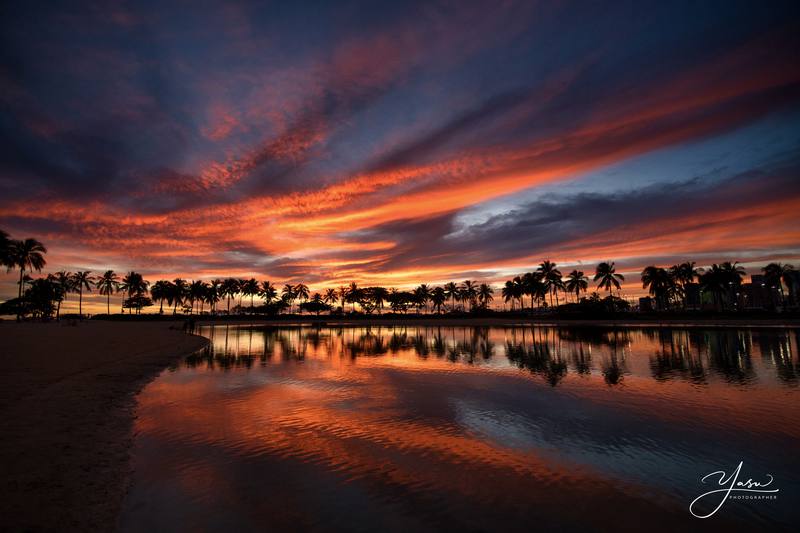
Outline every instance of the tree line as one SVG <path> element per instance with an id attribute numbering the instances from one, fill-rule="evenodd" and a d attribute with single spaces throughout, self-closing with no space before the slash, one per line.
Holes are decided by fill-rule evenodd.
<path id="1" fill-rule="evenodd" d="M 107 313 L 111 314 L 111 297 L 119 294 L 122 312 L 140 313 L 143 308 L 159 305 L 159 313 L 164 313 L 165 304 L 173 312 L 219 313 L 223 304 L 226 313 L 244 311 L 272 314 L 297 311 L 315 313 L 330 312 L 338 307 L 356 312 L 356 305 L 363 313 L 382 313 L 386 308 L 395 313 L 420 312 L 470 312 L 488 309 L 494 299 L 495 291 L 491 284 L 468 280 L 461 283 L 451 282 L 438 286 L 422 284 L 411 290 L 370 286 L 362 287 L 355 283 L 314 293 L 303 283 L 278 286 L 267 280 L 227 278 L 210 280 L 158 280 L 151 284 L 139 273 L 132 271 L 122 275 L 110 270 L 96 276 L 90 271 L 59 271 L 34 280 L 29 274 L 41 271 L 45 267 L 47 248 L 36 239 L 15 240 L 0 229 L 0 263 L 10 271 L 19 269 L 18 297 L 3 304 L 6 314 L 59 317 L 62 304 L 70 294 L 77 294 L 80 316 L 84 294 L 96 290 L 106 298 Z M 510 304 L 512 311 L 539 308 L 558 308 L 563 303 L 590 304 L 603 302 L 615 311 L 629 305 L 618 296 L 625 277 L 616 271 L 615 262 L 602 262 L 597 265 L 591 280 L 584 272 L 576 269 L 564 275 L 554 262 L 544 259 L 535 270 L 507 280 L 500 290 L 503 301 Z M 655 300 L 659 309 L 686 307 L 689 287 L 696 282 L 700 291 L 707 292 L 717 308 L 723 310 L 730 305 L 731 294 L 743 281 L 746 271 L 737 261 L 710 265 L 708 269 L 698 268 L 694 262 L 685 262 L 668 267 L 646 266 L 641 274 L 642 285 Z M 788 302 L 782 287 L 786 283 L 790 299 L 796 294 L 794 268 L 788 264 L 770 263 L 762 269 L 768 284 L 778 290 L 784 305 Z M 588 296 L 591 281 L 598 290 L 608 293 L 604 299 L 596 292 Z M 243 300 L 249 300 L 249 310 L 242 306 Z"/>

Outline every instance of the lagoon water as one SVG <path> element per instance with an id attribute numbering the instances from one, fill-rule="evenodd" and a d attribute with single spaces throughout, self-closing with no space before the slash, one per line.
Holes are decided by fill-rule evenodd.
<path id="1" fill-rule="evenodd" d="M 198 329 L 213 342 L 209 349 L 164 372 L 140 393 L 133 454 L 133 480 L 121 517 L 121 531 L 420 531 L 626 530 L 795 530 L 800 523 L 800 365 L 797 360 L 800 331 L 789 329 L 675 329 L 515 327 L 280 327 L 217 325 Z M 720 488 L 716 478 L 700 479 L 716 470 L 732 474 L 741 462 L 740 481 L 751 479 L 779 492 L 738 494 L 772 499 L 728 500 L 707 520 L 691 516 L 688 504 L 703 493 Z M 712 494 L 695 504 L 695 514 L 709 514 L 725 496 Z"/>

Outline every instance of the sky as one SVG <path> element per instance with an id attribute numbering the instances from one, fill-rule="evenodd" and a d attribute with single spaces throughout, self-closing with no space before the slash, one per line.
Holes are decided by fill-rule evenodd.
<path id="1" fill-rule="evenodd" d="M 800 2 L 511 2 L 2 2 L 0 16 L 0 227 L 16 238 L 37 237 L 48 247 L 46 270 L 141 271 L 148 278 L 258 277 L 281 284 L 303 282 L 316 289 L 350 283 L 398 286 L 472 279 L 497 283 L 551 258 L 566 272 L 575 267 L 592 273 L 598 261 L 611 260 L 631 278 L 645 265 L 740 260 L 753 271 L 771 260 L 800 261 Z M 0 279 L 0 298 L 16 294 L 14 273 Z"/>

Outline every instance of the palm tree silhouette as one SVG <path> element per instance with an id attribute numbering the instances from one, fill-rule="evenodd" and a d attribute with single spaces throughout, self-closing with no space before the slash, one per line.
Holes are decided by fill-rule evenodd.
<path id="1" fill-rule="evenodd" d="M 190 315 L 194 310 L 195 301 L 200 301 L 201 307 L 199 314 L 202 314 L 204 298 L 207 287 L 206 283 L 201 280 L 195 280 L 190 283 L 187 292 L 187 296 L 190 306 Z"/>
<path id="2" fill-rule="evenodd" d="M 101 295 L 107 295 L 107 314 L 110 315 L 110 296 L 114 293 L 119 290 L 119 279 L 117 274 L 112 270 L 108 270 L 98 278 L 95 283 L 98 290 Z"/>
<path id="3" fill-rule="evenodd" d="M 552 298 L 555 293 L 556 305 L 558 305 L 558 290 L 563 289 L 562 272 L 557 269 L 557 265 L 549 260 L 544 260 L 537 269 L 537 271 L 541 276 L 542 281 L 544 282 L 549 290 L 551 298 L 551 306 L 553 305 Z"/>
<path id="4" fill-rule="evenodd" d="M 715 308 L 724 310 L 725 304 L 724 302 L 725 294 L 728 293 L 727 275 L 720 265 L 715 263 L 710 268 L 706 270 L 700 278 L 701 288 L 702 292 L 711 292 Z"/>
<path id="5" fill-rule="evenodd" d="M 150 292 L 153 300 L 158 301 L 160 305 L 159 314 L 163 314 L 163 302 L 169 298 L 172 291 L 171 282 L 164 280 L 158 280 L 153 285 Z"/>
<path id="6" fill-rule="evenodd" d="M 346 305 L 347 301 L 348 292 L 348 288 L 344 286 L 340 286 L 337 291 L 339 299 L 339 300 L 342 304 L 343 311 Z"/>
<path id="7" fill-rule="evenodd" d="M 334 306 L 338 300 L 337 290 L 333 288 L 327 288 L 323 296 L 323 301 L 329 305 Z"/>
<path id="8" fill-rule="evenodd" d="M 176 315 L 177 307 L 179 305 L 183 305 L 184 302 L 188 293 L 188 285 L 185 279 L 177 278 L 172 282 L 168 300 L 173 304 L 173 315 Z"/>
<path id="9" fill-rule="evenodd" d="M 304 302 L 308 300 L 309 296 L 309 290 L 308 286 L 302 283 L 300 283 L 294 286 L 294 294 L 296 298 Z"/>
<path id="10" fill-rule="evenodd" d="M 431 291 L 430 287 L 426 284 L 420 284 L 414 291 L 415 298 L 416 298 L 419 305 L 424 307 L 427 314 L 427 304 L 429 300 L 431 295 Z"/>
<path id="11" fill-rule="evenodd" d="M 445 294 L 451 301 L 451 311 L 455 311 L 455 302 L 459 295 L 459 289 L 456 283 L 452 282 L 448 282 L 444 287 Z"/>
<path id="12" fill-rule="evenodd" d="M 352 312 L 355 312 L 355 304 L 360 301 L 361 297 L 361 290 L 358 286 L 356 282 L 352 282 L 346 290 L 346 295 L 347 301 L 352 304 Z"/>
<path id="13" fill-rule="evenodd" d="M 772 262 L 762 268 L 768 287 L 772 289 L 777 289 L 782 304 L 785 309 L 787 301 L 786 300 L 783 289 L 783 280 L 790 278 L 789 273 L 794 270 L 792 265 L 788 264 L 783 264 L 779 262 Z"/>
<path id="14" fill-rule="evenodd" d="M 474 281 L 469 280 L 465 280 L 462 285 L 460 290 L 460 294 L 463 301 L 469 303 L 470 309 L 469 307 L 470 312 L 477 295 L 477 288 Z"/>
<path id="15" fill-rule="evenodd" d="M 123 310 L 124 312 L 125 298 L 126 293 L 128 301 L 135 296 L 138 297 L 142 297 L 148 292 L 149 282 L 145 281 L 140 273 L 133 271 L 131 271 L 124 277 L 120 286 L 120 289 L 123 294 Z M 137 314 L 140 314 L 141 308 L 137 307 Z"/>
<path id="16" fill-rule="evenodd" d="M 226 278 L 222 283 L 220 289 L 220 294 L 226 298 L 227 302 L 227 314 L 230 314 L 230 302 L 231 298 L 235 296 L 239 289 L 239 280 L 234 278 Z"/>
<path id="17" fill-rule="evenodd" d="M 20 274 L 18 298 L 21 302 L 23 292 L 24 276 L 26 270 L 30 271 L 35 270 L 39 273 L 44 267 L 46 263 L 44 255 L 47 251 L 46 247 L 36 239 L 30 238 L 23 240 L 12 240 L 7 246 L 7 262 L 9 271 L 15 267 L 20 269 Z M 17 320 L 20 320 L 22 308 L 18 307 Z"/>
<path id="18" fill-rule="evenodd" d="M 39 271 L 47 264 L 44 255 L 47 251 L 42 243 L 32 238 L 22 240 L 12 240 L 8 246 L 8 253 L 9 270 L 15 267 L 20 269 L 19 293 L 17 297 L 22 298 L 23 279 L 26 270 L 30 271 L 34 270 Z"/>
<path id="19" fill-rule="evenodd" d="M 589 280 L 582 271 L 574 270 L 568 274 L 565 287 L 568 292 L 575 293 L 577 303 L 580 299 L 580 292 L 582 291 L 586 292 L 588 289 L 588 284 Z"/>
<path id="20" fill-rule="evenodd" d="M 72 276 L 72 272 L 60 271 L 51 277 L 54 284 L 58 287 L 58 291 L 60 295 L 57 305 L 56 318 L 60 320 L 60 308 L 63 301 L 65 301 L 68 294 L 73 291 Z"/>
<path id="21" fill-rule="evenodd" d="M 219 301 L 222 295 L 222 286 L 223 282 L 218 279 L 213 279 L 208 285 L 206 292 L 206 301 L 210 306 L 212 316 L 216 311 L 216 305 Z"/>
<path id="22" fill-rule="evenodd" d="M 375 306 L 380 314 L 389 295 L 389 291 L 383 287 L 373 287 L 370 295 Z"/>
<path id="23" fill-rule="evenodd" d="M 432 290 L 431 297 L 431 302 L 434 308 L 437 312 L 437 314 L 441 314 L 441 309 L 445 302 L 446 302 L 447 296 L 443 287 L 436 287 Z"/>
<path id="24" fill-rule="evenodd" d="M 268 305 L 272 303 L 277 297 L 277 291 L 273 285 L 268 281 L 262 281 L 260 294 Z"/>
<path id="25" fill-rule="evenodd" d="M 593 280 L 598 283 L 599 288 L 608 290 L 610 296 L 613 287 L 618 290 L 621 288 L 620 281 L 624 281 L 624 277 L 622 274 L 616 273 L 614 262 L 602 262 L 596 266 L 596 272 Z"/>
<path id="26" fill-rule="evenodd" d="M 648 288 L 650 294 L 655 297 L 657 305 L 660 310 L 665 310 L 668 306 L 669 295 L 673 293 L 675 287 L 673 278 L 668 271 L 663 268 L 652 266 L 646 266 L 641 275 L 642 288 Z"/>
<path id="27" fill-rule="evenodd" d="M 673 282 L 672 291 L 678 295 L 682 301 L 682 304 L 685 309 L 687 302 L 687 287 L 702 274 L 703 269 L 695 267 L 696 263 L 687 261 L 679 264 L 672 265 L 669 270 L 669 275 Z"/>
<path id="28" fill-rule="evenodd" d="M 252 278 L 246 281 L 245 281 L 242 287 L 242 291 L 246 296 L 250 296 L 251 300 L 251 314 L 254 306 L 254 297 L 260 293 L 259 283 L 256 279 Z"/>
<path id="29" fill-rule="evenodd" d="M 294 312 L 293 311 L 292 306 L 296 296 L 293 286 L 289 284 L 285 284 L 282 290 L 282 298 L 288 303 L 290 307 L 290 313 Z"/>
<path id="30" fill-rule="evenodd" d="M 82 293 L 85 288 L 89 293 L 93 284 L 94 278 L 90 276 L 91 271 L 78 271 L 73 274 L 72 280 L 74 289 L 79 293 L 79 316 L 82 316 Z"/>
<path id="31" fill-rule="evenodd" d="M 506 303 L 511 302 L 511 310 L 513 311 L 515 307 L 515 301 L 517 298 L 518 291 L 518 287 L 513 280 L 507 280 L 504 285 L 501 291 L 503 298 Z"/>
<path id="32" fill-rule="evenodd" d="M 480 303 L 482 308 L 486 309 L 490 303 L 494 298 L 493 296 L 494 292 L 493 288 L 489 284 L 483 283 L 477 288 L 477 297 Z"/>

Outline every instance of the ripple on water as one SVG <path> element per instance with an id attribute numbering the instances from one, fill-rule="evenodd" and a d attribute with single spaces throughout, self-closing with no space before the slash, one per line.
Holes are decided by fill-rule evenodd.
<path id="1" fill-rule="evenodd" d="M 707 332 L 623 330 L 587 333 L 551 328 L 441 328 L 267 329 L 222 326 L 200 331 L 212 340 L 212 349 L 152 382 L 140 395 L 134 452 L 135 475 L 122 518 L 122 529 L 259 529 L 265 522 L 306 527 L 361 529 L 376 523 L 419 528 L 528 529 L 531 523 L 592 527 L 593 520 L 624 504 L 628 520 L 658 518 L 653 529 L 667 529 L 684 522 L 688 502 L 696 495 L 699 475 L 745 462 L 754 473 L 773 472 L 787 492 L 800 490 L 800 460 L 785 452 L 798 442 L 797 336 L 779 332 Z M 741 504 L 726 511 L 756 528 L 797 519 L 793 506 L 760 507 L 758 513 Z"/>

